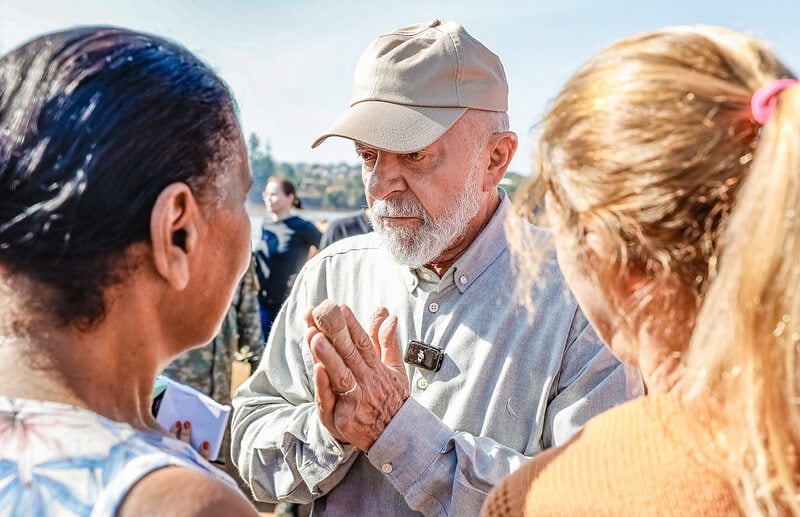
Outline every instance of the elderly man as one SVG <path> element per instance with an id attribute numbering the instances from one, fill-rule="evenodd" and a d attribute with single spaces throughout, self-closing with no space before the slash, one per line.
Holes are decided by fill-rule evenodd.
<path id="1" fill-rule="evenodd" d="M 546 280 L 535 287 L 536 313 L 529 314 L 514 296 L 515 281 L 503 224 L 511 205 L 499 184 L 517 148 L 517 135 L 508 131 L 506 79 L 500 60 L 455 22 L 433 22 L 401 28 L 375 39 L 358 62 L 351 108 L 314 145 L 333 135 L 353 140 L 363 165 L 363 178 L 375 232 L 338 241 L 310 260 L 299 275 L 289 299 L 274 325 L 261 366 L 234 397 L 234 460 L 258 499 L 313 502 L 313 512 L 334 515 L 476 515 L 488 490 L 533 454 L 568 440 L 591 416 L 641 393 L 641 377 L 622 366 L 599 341 L 567 292 L 554 262 L 544 265 Z M 340 304 L 312 317 L 307 311 L 327 298 Z M 531 228 L 533 238 L 545 232 Z"/>

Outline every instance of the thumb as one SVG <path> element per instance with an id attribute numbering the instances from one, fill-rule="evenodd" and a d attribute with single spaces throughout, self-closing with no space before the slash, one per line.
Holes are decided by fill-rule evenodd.
<path id="1" fill-rule="evenodd" d="M 381 348 L 381 358 L 383 363 L 388 367 L 398 369 L 403 369 L 403 363 L 402 354 L 397 335 L 398 318 L 393 315 L 382 322 L 378 331 L 378 335 Z"/>

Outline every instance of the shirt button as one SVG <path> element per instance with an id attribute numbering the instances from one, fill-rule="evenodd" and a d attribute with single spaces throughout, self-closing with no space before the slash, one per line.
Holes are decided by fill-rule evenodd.
<path id="1" fill-rule="evenodd" d="M 422 377 L 417 381 L 417 387 L 421 390 L 425 390 L 429 385 L 429 384 L 426 378 Z"/>
<path id="2" fill-rule="evenodd" d="M 430 312 L 435 313 L 439 310 L 439 304 L 435 302 L 433 302 L 429 304 L 429 308 L 428 306 Z"/>
<path id="3" fill-rule="evenodd" d="M 386 474 L 388 474 L 392 472 L 393 470 L 393 468 L 391 464 L 387 463 L 381 466 L 381 471 Z"/>
<path id="4" fill-rule="evenodd" d="M 467 276 L 463 275 L 462 274 L 459 278 L 459 282 L 462 284 L 466 284 L 468 280 Z"/>

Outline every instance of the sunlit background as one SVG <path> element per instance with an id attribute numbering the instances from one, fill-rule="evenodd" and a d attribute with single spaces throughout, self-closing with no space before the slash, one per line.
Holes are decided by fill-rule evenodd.
<path id="1" fill-rule="evenodd" d="M 715 24 L 743 30 L 767 40 L 790 67 L 800 67 L 800 1 L 710 0 L 655 2 L 643 0 L 596 1 L 582 0 L 540 0 L 488 2 L 406 0 L 397 2 L 340 0 L 335 1 L 267 0 L 140 0 L 128 2 L 109 0 L 0 0 L 0 51 L 5 52 L 39 33 L 82 24 L 113 24 L 160 34 L 177 40 L 209 62 L 229 82 L 239 103 L 245 134 L 256 133 L 263 142 L 268 142 L 274 160 L 289 162 L 356 162 L 351 143 L 332 139 L 312 152 L 309 144 L 348 106 L 352 73 L 358 55 L 374 37 L 393 28 L 436 18 L 457 20 L 503 59 L 510 87 L 510 114 L 512 129 L 521 135 L 521 148 L 510 169 L 523 174 L 530 172 L 530 131 L 559 87 L 584 59 L 620 36 L 675 24 Z"/>

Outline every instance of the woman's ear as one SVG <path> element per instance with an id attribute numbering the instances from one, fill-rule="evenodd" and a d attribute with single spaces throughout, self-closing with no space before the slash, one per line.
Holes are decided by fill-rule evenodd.
<path id="1" fill-rule="evenodd" d="M 197 248 L 198 242 L 198 219 L 200 210 L 195 197 L 188 185 L 179 182 L 168 185 L 159 195 L 151 213 L 150 229 L 151 241 L 155 270 L 174 288 L 181 291 L 188 285 L 190 274 L 190 258 Z"/>
<path id="2" fill-rule="evenodd" d="M 600 236 L 595 231 L 587 231 L 585 237 L 586 246 L 598 259 L 603 261 L 610 260 L 610 255 Z"/>
<path id="3" fill-rule="evenodd" d="M 637 268 L 629 265 L 626 270 L 620 272 L 618 263 L 612 265 L 611 273 L 621 280 L 620 282 L 614 282 L 612 288 L 618 291 L 615 294 L 619 300 L 628 300 L 632 294 L 642 288 L 648 281 L 647 276 Z M 585 236 L 585 240 L 587 247 L 596 258 L 598 260 L 605 263 L 612 261 L 612 256 L 599 234 L 593 231 L 588 231 Z"/>
<path id="4" fill-rule="evenodd" d="M 483 187 L 484 191 L 494 190 L 500 182 L 509 166 L 512 159 L 515 154 L 518 144 L 517 136 L 514 132 L 508 131 L 492 135 L 489 144 L 490 148 L 488 165 L 484 175 Z"/>

